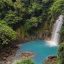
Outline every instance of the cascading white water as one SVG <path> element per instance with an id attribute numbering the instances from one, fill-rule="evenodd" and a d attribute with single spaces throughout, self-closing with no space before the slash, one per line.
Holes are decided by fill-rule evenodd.
<path id="1" fill-rule="evenodd" d="M 63 23 L 63 15 L 60 15 L 59 17 L 54 24 L 52 33 L 51 40 L 46 42 L 48 42 L 48 45 L 53 46 L 57 46 L 59 41 L 60 35 L 59 33 L 61 29 L 61 27 Z"/>

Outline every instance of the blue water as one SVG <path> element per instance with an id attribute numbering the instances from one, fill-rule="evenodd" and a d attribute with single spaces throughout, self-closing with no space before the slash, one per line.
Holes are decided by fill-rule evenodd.
<path id="1" fill-rule="evenodd" d="M 33 40 L 35 41 L 31 41 L 23 44 L 20 44 L 19 49 L 20 50 L 17 50 L 22 52 L 20 53 L 28 51 L 29 52 L 33 52 L 35 55 L 33 59 L 35 63 L 36 64 L 44 64 L 44 60 L 49 56 L 52 56 L 57 55 L 57 47 L 51 47 L 47 46 L 45 41 L 41 40 Z"/>

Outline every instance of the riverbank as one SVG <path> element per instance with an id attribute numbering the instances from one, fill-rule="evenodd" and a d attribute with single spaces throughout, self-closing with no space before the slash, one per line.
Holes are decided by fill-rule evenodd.
<path id="1" fill-rule="evenodd" d="M 0 63 L 1 61 L 5 64 L 7 64 L 5 63 L 12 58 L 10 57 L 14 57 L 18 48 L 17 44 L 9 44 L 4 47 L 0 49 Z M 10 59 L 9 59 L 9 58 L 10 58 Z"/>
<path id="2" fill-rule="evenodd" d="M 44 54 L 49 50 L 50 50 L 51 54 L 54 54 L 54 52 L 51 52 L 51 46 L 50 49 L 48 49 L 47 47 L 49 47 L 47 45 L 45 46 L 46 48 L 44 48 L 44 45 L 45 45 L 45 41 L 39 39 L 39 40 L 34 40 L 23 44 L 21 43 L 21 44 L 17 44 L 17 46 L 14 46 L 13 45 L 10 47 L 11 49 L 10 49 L 7 47 L 7 49 L 6 50 L 7 52 L 6 53 L 4 53 L 4 55 L 3 54 L 0 55 L 2 56 L 1 61 L 3 61 L 4 63 L 1 63 L 1 64 L 12 64 L 10 63 L 10 60 L 11 62 L 15 61 L 16 59 L 18 59 L 18 56 L 17 57 L 15 57 L 17 54 L 19 54 L 19 51 L 21 55 L 21 57 L 23 53 L 21 50 L 25 47 L 26 47 L 25 49 L 29 49 L 25 51 L 25 50 L 23 50 L 25 54 L 25 52 L 29 53 L 29 52 L 31 52 L 35 54 L 35 57 L 38 57 L 37 60 L 38 60 L 37 62 L 40 61 L 43 59 L 43 52 L 44 52 Z M 41 60 L 38 60 L 39 58 L 41 58 Z M 46 52 L 43 49 L 47 50 Z M 9 53 L 8 53 L 8 49 L 9 49 Z M 18 45 L 19 45 L 19 48 L 18 48 Z M 55 48 L 54 49 L 52 48 L 55 51 Z M 28 45 L 28 47 L 26 47 Z M 34 49 L 35 51 L 33 51 Z M 27 51 L 30 50 L 30 51 Z M 29 47 L 31 47 L 29 48 Z M 33 47 L 35 47 L 33 48 Z M 39 49 L 37 50 L 37 49 Z M 18 50 L 20 50 L 18 51 Z M 40 51 L 42 51 L 40 52 Z M 4 55 L 6 55 L 4 56 Z M 37 45 L 36 45 L 37 44 Z M 46 48 L 47 48 L 47 49 Z M 47 50 L 48 49 L 48 50 Z M 21 51 L 21 52 L 20 51 Z M 40 54 L 41 54 L 41 55 Z M 3 55 L 3 56 L 2 55 Z M 29 56 L 29 55 L 28 55 Z M 39 55 L 40 55 L 40 56 Z M 45 56 L 45 55 L 44 55 Z M 47 55 L 48 56 L 48 55 Z M 23 56 L 24 57 L 24 56 Z M 39 56 L 39 57 L 38 56 Z M 40 64 L 41 64 L 41 63 Z"/>
<path id="3" fill-rule="evenodd" d="M 43 64 L 57 64 L 57 56 L 49 56 L 45 61 L 45 63 Z"/>
<path id="4" fill-rule="evenodd" d="M 37 34 L 29 36 L 25 36 L 23 39 L 19 33 L 18 34 L 17 41 L 14 42 L 7 45 L 0 50 L 0 56 L 1 54 L 0 59 L 0 61 L 4 61 L 5 63 L 4 64 L 8 61 L 9 57 L 11 61 L 11 57 L 14 57 L 18 48 L 18 45 L 21 44 L 25 43 L 29 41 L 40 39 L 41 40 L 49 40 L 50 39 L 50 35 L 49 32 L 48 34 L 46 30 L 45 34 L 41 31 L 42 32 L 38 32 Z"/>

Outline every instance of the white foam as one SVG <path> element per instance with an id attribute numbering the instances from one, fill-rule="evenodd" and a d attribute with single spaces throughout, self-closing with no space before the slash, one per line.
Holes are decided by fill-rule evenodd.
<path id="1" fill-rule="evenodd" d="M 45 44 L 51 47 L 58 46 L 58 43 L 53 41 L 47 41 L 47 44 Z"/>
<path id="2" fill-rule="evenodd" d="M 63 15 L 60 15 L 59 17 L 54 24 L 52 32 L 51 39 L 50 41 L 47 41 L 47 45 L 52 46 L 57 46 L 59 42 L 60 36 L 59 32 L 60 32 L 63 22 Z"/>

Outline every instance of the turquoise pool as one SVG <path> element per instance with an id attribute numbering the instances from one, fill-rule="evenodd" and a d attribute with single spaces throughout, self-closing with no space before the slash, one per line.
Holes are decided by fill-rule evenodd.
<path id="1" fill-rule="evenodd" d="M 35 64 L 45 64 L 43 63 L 45 59 L 49 56 L 53 55 L 57 55 L 57 47 L 48 47 L 50 46 L 46 45 L 46 42 L 42 40 L 33 40 L 35 41 L 31 41 L 23 44 L 20 44 L 18 51 L 19 52 L 20 50 L 21 54 L 23 52 L 29 51 L 27 52 L 33 52 L 35 55 L 33 59 L 35 62 Z"/>

